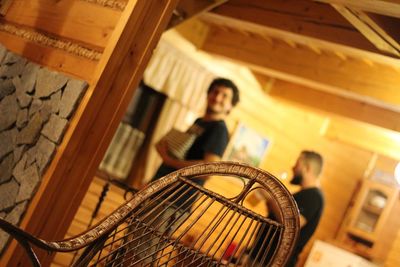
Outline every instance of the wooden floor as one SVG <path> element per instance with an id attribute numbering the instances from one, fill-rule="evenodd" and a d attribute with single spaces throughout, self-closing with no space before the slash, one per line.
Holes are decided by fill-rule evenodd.
<path id="1" fill-rule="evenodd" d="M 66 238 L 68 238 L 83 232 L 88 228 L 91 221 L 92 215 L 98 202 L 104 187 L 106 181 L 98 177 L 95 177 L 87 192 L 79 209 L 67 233 Z M 115 185 L 111 184 L 110 185 L 109 189 L 99 210 L 97 217 L 93 219 L 92 225 L 97 223 L 100 220 L 109 214 L 125 202 L 124 197 L 125 191 Z M 57 253 L 51 266 L 70 266 L 74 255 L 70 253 Z"/>

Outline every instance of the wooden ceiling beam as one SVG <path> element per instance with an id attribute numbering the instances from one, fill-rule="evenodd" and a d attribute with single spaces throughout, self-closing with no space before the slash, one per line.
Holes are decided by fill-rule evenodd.
<path id="1" fill-rule="evenodd" d="M 381 50 L 400 57 L 400 47 L 399 43 L 388 34 L 387 35 L 386 31 L 371 19 L 365 12 L 347 7 L 342 5 L 332 4 L 333 7 L 368 39 L 376 47 Z"/>
<path id="2" fill-rule="evenodd" d="M 220 16 L 220 18 L 228 18 L 237 20 L 241 23 L 247 23 L 293 34 L 294 41 L 298 42 L 298 40 L 306 37 L 345 46 L 380 54 L 385 54 L 375 47 L 347 21 L 329 5 L 306 0 L 271 1 L 251 0 L 230 0 L 230 1 L 212 10 L 211 14 Z"/>
<path id="3" fill-rule="evenodd" d="M 204 42 L 207 37 L 209 30 L 209 26 L 205 23 L 196 18 L 192 18 L 180 24 L 175 27 L 174 26 L 174 30 L 191 43 L 196 47 L 198 48 L 202 46 Z"/>
<path id="4" fill-rule="evenodd" d="M 365 124 L 351 120 L 339 119 L 331 119 L 322 135 L 327 138 L 356 146 L 364 149 L 370 151 L 393 158 L 393 159 L 400 160 L 400 133 L 391 131 L 370 125 Z"/>
<path id="5" fill-rule="evenodd" d="M 204 12 L 210 11 L 212 9 L 228 1 L 229 0 L 180 0 L 180 1 L 177 7 L 174 11 L 173 16 L 170 21 L 167 28 L 171 28 L 179 24 L 188 19 L 198 15 Z"/>
<path id="6" fill-rule="evenodd" d="M 227 29 L 234 28 L 243 32 L 247 31 L 248 32 L 262 36 L 264 39 L 269 40 L 276 38 L 284 40 L 291 40 L 297 44 L 299 44 L 310 47 L 312 50 L 320 52 L 320 50 L 329 50 L 344 58 L 349 57 L 353 57 L 360 58 L 366 61 L 376 62 L 387 65 L 391 65 L 397 68 L 400 66 L 399 59 L 381 54 L 355 48 L 314 38 L 296 34 L 274 28 L 268 27 L 253 23 L 219 15 L 214 13 L 207 12 L 200 15 L 198 18 L 206 24 L 216 25 L 216 26 Z M 366 40 L 371 47 L 373 45 Z M 380 51 L 376 48 L 373 48 L 377 51 Z"/>
<path id="7" fill-rule="evenodd" d="M 395 131 L 400 132 L 400 112 L 395 111 L 377 106 L 355 99 L 353 99 L 338 95 L 287 82 L 280 80 L 275 80 L 273 86 L 268 90 L 267 94 L 272 97 L 279 99 L 311 108 L 342 116 Z"/>
<path id="8" fill-rule="evenodd" d="M 344 59 L 326 51 L 320 54 L 303 46 L 298 46 L 295 50 L 285 43 L 275 39 L 271 42 L 259 36 L 253 34 L 250 38 L 231 29 L 227 31 L 211 25 L 206 39 L 201 49 L 205 51 L 238 61 L 257 71 L 273 77 L 321 90 L 331 91 L 349 97 L 360 99 L 364 101 L 396 110 L 400 110 L 400 93 L 398 87 L 400 79 L 399 71 L 392 67 L 381 64 L 367 64 L 361 60 L 350 58 Z"/>
<path id="9" fill-rule="evenodd" d="M 313 1 L 331 4 L 337 4 L 364 11 L 383 15 L 393 17 L 400 18 L 400 1 L 398 0 L 342 0 L 313 0 Z"/>

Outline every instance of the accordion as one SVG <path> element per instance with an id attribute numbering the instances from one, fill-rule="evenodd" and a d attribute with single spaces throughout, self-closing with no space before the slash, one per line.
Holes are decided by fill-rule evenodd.
<path id="1" fill-rule="evenodd" d="M 180 131 L 174 128 L 169 131 L 161 140 L 167 142 L 170 155 L 176 158 L 181 160 L 185 159 L 186 154 L 193 144 L 198 136 L 202 133 L 203 129 L 195 124 L 185 132 Z"/>

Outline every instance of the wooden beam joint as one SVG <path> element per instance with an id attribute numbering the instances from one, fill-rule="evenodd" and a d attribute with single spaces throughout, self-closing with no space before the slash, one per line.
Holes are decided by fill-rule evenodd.
<path id="1" fill-rule="evenodd" d="M 191 18 L 205 12 L 209 11 L 218 6 L 219 6 L 228 1 L 229 0 L 181 0 L 176 8 L 173 13 L 173 17 L 171 19 L 167 28 L 171 28 L 174 27 L 190 18 Z"/>
<path id="2" fill-rule="evenodd" d="M 379 26 L 373 19 L 364 12 L 356 9 L 341 5 L 335 4 L 331 5 L 345 18 L 356 28 L 376 47 L 380 50 L 400 57 L 400 47 L 399 43 L 388 34 L 386 33 L 384 29 Z"/>

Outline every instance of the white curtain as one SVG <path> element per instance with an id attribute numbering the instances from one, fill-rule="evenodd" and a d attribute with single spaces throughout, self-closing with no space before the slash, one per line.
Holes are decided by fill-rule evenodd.
<path id="1" fill-rule="evenodd" d="M 153 145 L 173 127 L 183 131 L 189 127 L 197 117 L 201 116 L 205 107 L 206 101 L 206 90 L 213 79 L 215 75 L 204 68 L 166 41 L 161 41 L 156 49 L 144 73 L 144 82 L 153 88 L 169 96 L 160 115 L 151 143 L 151 147 L 146 162 L 144 180 L 148 180 L 153 176 L 161 161 Z"/>
<path id="2" fill-rule="evenodd" d="M 136 156 L 138 151 L 142 144 L 145 136 L 144 133 L 132 127 L 128 124 L 121 122 L 114 136 L 102 161 L 99 167 L 101 170 L 109 174 L 114 178 L 125 179 L 129 174 L 133 161 Z"/>

